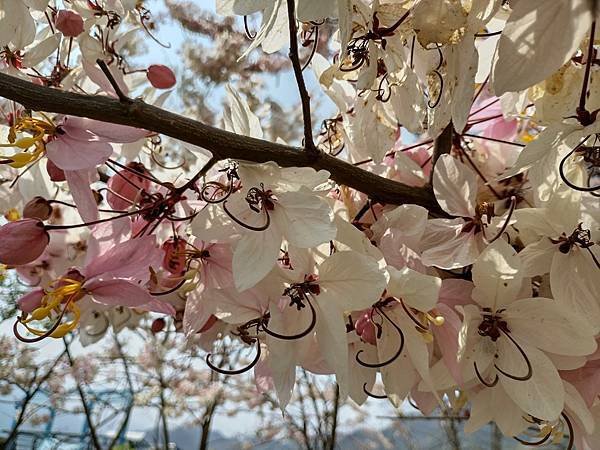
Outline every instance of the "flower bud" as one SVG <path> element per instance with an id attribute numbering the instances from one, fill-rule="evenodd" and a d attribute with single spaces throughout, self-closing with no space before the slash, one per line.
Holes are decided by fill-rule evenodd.
<path id="1" fill-rule="evenodd" d="M 147 77 L 150 82 L 152 86 L 158 89 L 169 89 L 173 87 L 176 83 L 176 79 L 175 75 L 172 70 L 168 67 L 163 65 L 150 65 L 147 70 Z"/>
<path id="2" fill-rule="evenodd" d="M 130 208 L 139 195 L 140 190 L 148 191 L 150 188 L 150 182 L 147 178 L 137 175 L 133 172 L 137 172 L 143 175 L 147 175 L 148 171 L 143 164 L 133 162 L 126 165 L 130 170 L 123 169 L 109 179 L 108 184 L 109 190 L 107 194 L 107 201 L 110 206 L 117 210 L 126 210 Z"/>
<path id="3" fill-rule="evenodd" d="M 358 320 L 356 320 L 355 325 L 355 329 L 357 334 L 361 339 L 364 342 L 374 345 L 376 345 L 377 333 L 375 325 L 372 321 L 370 312 L 366 312 L 360 316 Z"/>
<path id="4" fill-rule="evenodd" d="M 60 10 L 57 15 L 55 21 L 55 25 L 58 30 L 66 37 L 76 37 L 84 32 L 84 22 L 81 16 L 74 11 L 66 10 Z"/>
<path id="5" fill-rule="evenodd" d="M 42 197 L 36 196 L 26 204 L 23 210 L 23 218 L 38 219 L 43 221 L 48 219 L 51 215 L 53 211 L 52 207 L 48 201 Z"/>
<path id="6" fill-rule="evenodd" d="M 40 220 L 28 218 L 14 222 L 12 222 L 0 227 L 0 263 L 13 266 L 23 265 L 31 262 L 38 258 L 45 250 L 49 242 L 49 235 L 45 229 L 44 225 Z"/>
<path id="7" fill-rule="evenodd" d="M 151 325 L 151 329 L 152 333 L 156 334 L 164 329 L 166 325 L 166 321 L 162 318 L 158 318 L 153 321 Z"/>
<path id="8" fill-rule="evenodd" d="M 66 180 L 66 178 L 63 170 L 57 167 L 51 160 L 47 159 L 47 164 L 46 166 L 47 172 L 50 177 L 51 181 L 56 182 L 61 182 Z"/>

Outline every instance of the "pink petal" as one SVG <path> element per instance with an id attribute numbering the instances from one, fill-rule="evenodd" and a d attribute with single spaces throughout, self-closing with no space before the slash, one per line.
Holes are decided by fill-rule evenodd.
<path id="1" fill-rule="evenodd" d="M 117 279 L 111 278 L 107 279 L 97 278 L 93 278 L 86 282 L 83 287 L 87 290 L 96 302 L 111 306 L 141 307 L 149 303 L 153 302 L 154 299 L 149 292 L 138 285 L 123 279 Z"/>
<path id="2" fill-rule="evenodd" d="M 461 368 L 457 360 L 458 352 L 458 336 L 462 323 L 457 313 L 449 307 L 441 302 L 436 305 L 436 311 L 445 319 L 443 325 L 432 327 L 434 338 L 438 345 L 442 353 L 443 360 L 450 373 L 456 382 L 461 386 L 463 381 Z"/>
<path id="3" fill-rule="evenodd" d="M 131 240 L 115 245 L 103 254 L 94 259 L 85 267 L 84 271 L 87 278 L 109 273 L 114 277 L 123 278 L 134 278 L 142 282 L 146 282 L 149 277 L 149 266 L 160 267 L 162 259 L 162 252 L 156 245 L 155 236 L 151 235 Z"/>
<path id="4" fill-rule="evenodd" d="M 37 288 L 24 295 L 19 299 L 17 301 L 18 306 L 21 311 L 28 313 L 30 313 L 41 305 L 41 301 L 44 294 L 43 288 Z"/>
<path id="5" fill-rule="evenodd" d="M 70 191 L 71 195 L 79 213 L 84 222 L 91 222 L 99 219 L 98 208 L 95 197 L 90 186 L 91 182 L 90 178 L 91 172 L 86 170 L 72 171 L 69 170 L 64 172 Z"/>
<path id="6" fill-rule="evenodd" d="M 113 149 L 111 145 L 106 142 L 86 140 L 78 140 L 66 134 L 46 144 L 47 156 L 59 169 L 66 170 L 73 170 L 93 169 L 102 164 L 111 156 Z M 90 139 L 94 138 L 90 134 Z"/>
<path id="7" fill-rule="evenodd" d="M 140 129 L 127 126 L 103 122 L 91 119 L 83 118 L 77 118 L 76 126 L 80 128 L 84 129 L 90 132 L 94 135 L 98 137 L 100 141 L 115 143 L 131 143 L 136 142 L 141 139 L 150 136 L 155 133 L 142 129 Z"/>
<path id="8" fill-rule="evenodd" d="M 42 222 L 36 219 L 24 219 L 15 222 L 11 222 L 0 227 L 0 263 L 12 266 L 17 266 L 26 264 L 31 262 L 38 258 L 45 250 L 49 242 L 49 235 L 46 231 Z"/>

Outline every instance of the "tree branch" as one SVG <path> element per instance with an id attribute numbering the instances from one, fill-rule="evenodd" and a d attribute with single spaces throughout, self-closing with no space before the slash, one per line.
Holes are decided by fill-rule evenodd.
<path id="1" fill-rule="evenodd" d="M 201 147 L 211 152 L 215 158 L 221 160 L 229 158 L 259 163 L 272 161 L 283 167 L 311 167 L 317 170 L 323 169 L 329 171 L 332 179 L 338 183 L 362 192 L 375 201 L 386 204 L 401 204 L 410 203 L 426 207 L 431 213 L 444 215 L 429 187 L 420 188 L 408 186 L 376 175 L 325 153 L 319 152 L 318 158 L 298 148 L 239 135 L 219 129 L 147 104 L 136 98 L 129 104 L 106 96 L 86 95 L 62 91 L 42 86 L 8 75 L 0 73 L 0 97 L 15 101 L 32 110 L 71 115 L 140 128 L 169 136 L 175 139 Z"/>
<path id="2" fill-rule="evenodd" d="M 295 13 L 295 0 L 287 0 L 287 4 L 289 28 L 290 40 L 289 57 L 292 63 L 294 73 L 298 87 L 301 99 L 304 128 L 304 146 L 306 151 L 313 154 L 318 153 L 313 140 L 312 131 L 312 122 L 310 104 L 310 99 L 302 73 L 302 69 L 299 58 L 297 28 Z"/>
<path id="3" fill-rule="evenodd" d="M 442 154 L 447 154 L 451 151 L 453 143 L 453 137 L 454 129 L 451 121 L 442 132 L 435 140 L 434 143 L 430 179 L 430 184 L 432 181 L 436 163 L 439 158 Z"/>

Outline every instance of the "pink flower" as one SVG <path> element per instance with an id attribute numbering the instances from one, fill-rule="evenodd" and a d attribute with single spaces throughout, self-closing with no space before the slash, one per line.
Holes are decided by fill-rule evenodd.
<path id="1" fill-rule="evenodd" d="M 43 253 L 49 242 L 49 236 L 42 222 L 36 219 L 25 219 L 14 222 L 12 222 L 0 227 L 0 263 L 15 266 L 26 264 L 35 260 Z"/>
<path id="2" fill-rule="evenodd" d="M 58 169 L 63 171 L 74 202 L 77 206 L 80 215 L 84 221 L 90 222 L 98 219 L 98 214 L 96 200 L 90 187 L 96 176 L 96 167 L 105 163 L 114 151 L 111 143 L 131 143 L 149 135 L 148 131 L 120 125 L 110 124 L 84 118 L 66 116 L 57 127 L 55 138 L 46 144 L 46 153 L 48 158 Z"/>
<path id="3" fill-rule="evenodd" d="M 68 10 L 60 10 L 57 15 L 55 21 L 55 25 L 58 30 L 66 37 L 76 37 L 84 32 L 84 22 L 81 16 L 75 12 Z"/>
<path id="4" fill-rule="evenodd" d="M 168 89 L 172 87 L 176 84 L 176 78 L 173 72 L 169 67 L 162 65 L 150 65 L 147 70 L 147 77 L 150 82 L 152 86 L 158 89 Z"/>
<path id="5" fill-rule="evenodd" d="M 40 291 L 39 289 L 22 297 L 19 301 L 19 306 L 25 312 L 29 312 L 31 317 L 19 320 L 29 331 L 39 336 L 60 338 L 75 328 L 79 322 L 81 315 L 79 301 L 89 294 L 95 302 L 112 307 L 121 306 L 174 315 L 175 311 L 172 305 L 153 296 L 144 287 L 150 279 L 150 266 L 159 267 L 161 260 L 161 250 L 157 247 L 154 235 L 141 238 L 126 241 L 112 247 L 100 255 L 91 258 L 82 269 L 71 268 L 61 277 L 50 283 L 47 289 Z M 29 324 L 31 320 L 43 320 L 51 317 L 56 308 L 63 308 L 63 316 L 66 310 L 72 313 L 73 319 L 69 322 L 63 323 L 49 331 L 33 329 Z"/>

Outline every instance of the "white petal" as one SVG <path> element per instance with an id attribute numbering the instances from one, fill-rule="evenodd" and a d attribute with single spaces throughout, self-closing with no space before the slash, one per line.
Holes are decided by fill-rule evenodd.
<path id="1" fill-rule="evenodd" d="M 326 303 L 333 303 L 341 311 L 354 311 L 367 308 L 378 301 L 386 286 L 387 282 L 384 273 L 373 259 L 353 251 L 344 251 L 335 253 L 324 261 L 319 268 L 319 285 L 322 291 L 316 298 L 319 305 Z"/>
<path id="2" fill-rule="evenodd" d="M 340 397 L 343 398 L 347 396 L 349 391 L 348 362 L 348 346 L 346 334 L 345 320 L 341 310 L 337 306 L 334 302 L 321 302 L 319 305 L 320 313 L 318 316 L 316 327 L 317 340 L 322 354 L 325 360 L 331 365 L 335 372 L 336 376 L 336 380 L 340 389 Z"/>
<path id="3" fill-rule="evenodd" d="M 569 413 L 573 413 L 578 420 L 578 422 L 582 424 L 587 434 L 593 434 L 595 427 L 595 423 L 592 414 L 586 404 L 585 401 L 573 385 L 565 381 L 563 381 L 565 392 L 565 406 Z"/>
<path id="4" fill-rule="evenodd" d="M 561 355 L 580 356 L 592 354 L 597 348 L 593 330 L 583 318 L 570 311 L 566 307 L 555 300 L 547 299 L 538 297 L 518 300 L 507 306 L 504 314 L 512 336 L 519 342 L 525 342 L 542 350 Z"/>
<path id="5" fill-rule="evenodd" d="M 493 86 L 497 97 L 506 92 L 512 92 L 525 89 L 547 78 L 571 58 L 588 32 L 592 18 L 591 9 L 588 0 L 555 0 L 551 2 L 544 0 L 528 0 L 517 2 L 500 38 L 498 50 L 498 59 L 493 71 Z"/>
<path id="6" fill-rule="evenodd" d="M 555 253 L 552 263 L 550 274 L 551 287 L 554 298 L 575 313 L 584 316 L 597 334 L 600 329 L 600 278 L 592 258 L 585 254 L 583 250 L 575 246 L 568 254 L 564 254 L 559 251 Z"/>
<path id="7" fill-rule="evenodd" d="M 532 367 L 532 377 L 526 381 L 515 380 L 504 375 L 498 374 L 502 386 L 508 395 L 524 412 L 538 418 L 552 421 L 557 419 L 563 410 L 565 394 L 562 382 L 556 369 L 548 357 L 541 351 L 529 346 L 519 343 L 524 351 Z M 502 335 L 497 341 L 499 358 L 495 362 L 503 371 L 515 376 L 524 376 L 527 372 L 527 367 L 525 361 L 515 345 Z"/>
<path id="8" fill-rule="evenodd" d="M 543 275 L 549 272 L 552 264 L 552 259 L 554 254 L 557 250 L 556 245 L 551 242 L 549 238 L 543 237 L 542 239 L 535 243 L 529 245 L 518 254 L 522 262 L 522 272 L 523 276 L 528 277 Z"/>
<path id="9" fill-rule="evenodd" d="M 232 264 L 235 286 L 239 291 L 243 291 L 252 287 L 265 277 L 273 268 L 276 264 L 280 250 L 282 239 L 275 223 L 271 222 L 269 228 L 264 231 L 250 231 L 242 236 L 240 240 L 237 244 L 233 255 Z"/>
<path id="10" fill-rule="evenodd" d="M 304 248 L 313 247 L 336 238 L 336 228 L 333 222 L 333 215 L 329 206 L 323 199 L 305 190 L 300 192 L 286 192 L 277 195 L 278 201 L 272 219 L 278 223 L 285 238 L 293 245 Z"/>
<path id="11" fill-rule="evenodd" d="M 437 161 L 434 168 L 433 183 L 433 189 L 437 200 L 439 204 L 445 211 L 454 216 L 461 217 L 472 217 L 475 215 L 474 206 L 476 203 L 477 187 L 478 187 L 476 175 L 473 171 L 450 155 L 444 153 Z"/>
<path id="12" fill-rule="evenodd" d="M 475 262 L 472 272 L 475 287 L 472 294 L 474 300 L 483 307 L 489 307 L 493 311 L 514 300 L 522 285 L 521 262 L 513 248 L 503 240 L 499 239 L 488 247 Z"/>
<path id="13" fill-rule="evenodd" d="M 424 312 L 430 311 L 434 307 L 438 300 L 442 280 L 436 277 L 422 274 L 407 267 L 399 271 L 388 265 L 387 269 L 390 275 L 390 280 L 388 284 L 387 291 L 390 295 L 402 299 L 404 303 L 411 307 Z"/>

